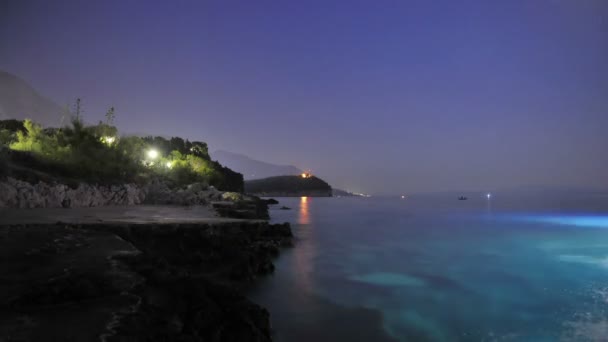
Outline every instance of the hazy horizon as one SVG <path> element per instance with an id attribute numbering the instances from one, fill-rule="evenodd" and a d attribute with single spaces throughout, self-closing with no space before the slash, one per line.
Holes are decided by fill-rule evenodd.
<path id="1" fill-rule="evenodd" d="M 366 193 L 387 194 L 456 191 L 488 191 L 532 185 L 608 190 L 608 133 L 608 21 L 608 1 L 513 1 L 500 3 L 480 1 L 419 1 L 382 3 L 369 1 L 339 2 L 207 2 L 181 1 L 162 4 L 136 1 L 7 1 L 0 4 L 0 68 L 25 80 L 39 92 L 63 106 L 80 97 L 84 101 L 85 121 L 100 121 L 109 106 L 116 107 L 116 124 L 123 132 L 144 133 L 206 141 L 211 151 L 226 150 L 266 162 L 309 169 L 337 188 Z"/>

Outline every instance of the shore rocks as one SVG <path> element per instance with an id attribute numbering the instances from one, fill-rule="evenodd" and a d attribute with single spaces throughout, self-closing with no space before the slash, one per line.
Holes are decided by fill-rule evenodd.
<path id="1" fill-rule="evenodd" d="M 213 201 L 218 201 L 222 200 L 223 193 L 212 186 L 200 183 L 194 183 L 189 185 L 185 188 L 179 189 L 172 189 L 164 182 L 158 180 L 154 180 L 148 184 L 142 189 L 145 194 L 144 204 L 151 204 L 188 205 L 206 205 Z"/>
<path id="2" fill-rule="evenodd" d="M 248 300 L 240 293 L 239 289 L 257 278 L 274 270 L 272 259 L 277 256 L 280 248 L 291 244 L 292 236 L 289 224 L 272 225 L 265 222 L 242 222 L 238 223 L 204 225 L 196 224 L 119 226 L 112 229 L 114 233 L 138 248 L 143 253 L 135 257 L 122 260 L 147 280 L 138 292 L 142 299 L 138 310 L 126 316 L 115 330 L 115 335 L 107 341 L 136 341 L 140 340 L 155 341 L 173 340 L 204 341 L 271 341 L 268 311 Z"/>
<path id="3" fill-rule="evenodd" d="M 0 226 L 0 271 L 3 280 L 0 284 L 0 341 L 97 341 L 116 312 L 129 311 L 138 302 L 132 291 L 143 281 L 139 275 L 112 259 L 118 255 L 133 255 L 139 253 L 131 244 L 108 232 L 100 232 L 59 225 L 21 225 L 17 226 Z"/>
<path id="4" fill-rule="evenodd" d="M 268 206 L 266 202 L 256 197 L 252 197 L 246 196 L 245 199 L 233 202 L 229 201 L 220 201 L 211 203 L 213 208 L 220 216 L 224 217 L 244 219 L 262 219 L 264 220 L 269 219 Z"/>
<path id="5" fill-rule="evenodd" d="M 6 282 L 0 282 L 0 335 L 12 341 L 62 340 L 143 341 L 246 341 L 265 342 L 271 340 L 269 312 L 242 296 L 241 289 L 258 277 L 273 271 L 272 260 L 283 246 L 291 245 L 292 235 L 289 224 L 274 225 L 258 221 L 236 221 L 210 224 L 132 224 L 40 225 L 0 226 L 3 237 L 0 241 L 0 269 Z"/>
<path id="6" fill-rule="evenodd" d="M 42 182 L 33 184 L 8 177 L 5 180 L 0 182 L 0 207 L 17 208 L 36 208 L 59 207 L 85 207 L 115 205 L 132 205 L 141 204 L 145 197 L 145 192 L 134 184 L 113 185 L 109 186 L 91 185 L 83 183 L 79 184 L 76 188 L 71 188 L 63 184 L 50 184 Z"/>
<path id="7" fill-rule="evenodd" d="M 108 185 L 95 185 L 80 183 L 75 189 L 63 184 L 39 182 L 34 184 L 8 177 L 4 180 L 0 180 L 0 208 L 58 208 L 112 206 L 123 206 L 143 204 L 191 206 L 192 205 L 209 205 L 213 202 L 252 202 L 254 198 L 233 192 L 223 192 L 205 184 L 197 183 L 191 184 L 184 188 L 172 189 L 163 181 L 155 180 L 144 186 L 138 186 L 134 184 Z"/>

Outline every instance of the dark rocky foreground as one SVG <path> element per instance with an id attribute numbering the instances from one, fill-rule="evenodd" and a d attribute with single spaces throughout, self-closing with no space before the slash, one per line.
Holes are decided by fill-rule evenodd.
<path id="1" fill-rule="evenodd" d="M 270 341 L 269 313 L 243 296 L 241 290 L 255 278 L 273 271 L 272 259 L 278 254 L 280 248 L 292 244 L 292 234 L 288 224 L 273 225 L 263 221 L 235 221 L 202 223 L 138 224 L 117 223 L 0 225 L 0 341 Z"/>

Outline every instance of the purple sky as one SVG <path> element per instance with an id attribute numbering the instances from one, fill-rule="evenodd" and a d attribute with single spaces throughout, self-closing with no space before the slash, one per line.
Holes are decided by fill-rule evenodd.
<path id="1" fill-rule="evenodd" d="M 180 136 L 208 142 L 211 150 L 220 149 L 243 153 L 258 159 L 310 169 L 337 187 L 373 193 L 391 193 L 452 190 L 482 190 L 524 185 L 554 185 L 608 187 L 608 2 L 603 0 L 470 1 L 166 1 L 72 1 L 3 0 L 0 5 L 0 68 L 22 77 L 42 93 L 63 105 L 82 96 L 87 121 L 99 121 L 108 106 L 116 106 L 118 124 L 122 131 Z"/>

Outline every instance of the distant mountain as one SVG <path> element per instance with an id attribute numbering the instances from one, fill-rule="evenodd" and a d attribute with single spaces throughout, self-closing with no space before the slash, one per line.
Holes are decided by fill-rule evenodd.
<path id="1" fill-rule="evenodd" d="M 360 196 L 355 194 L 344 190 L 333 188 L 332 189 L 332 195 L 335 197 L 347 197 Z"/>
<path id="2" fill-rule="evenodd" d="M 9 119 L 30 119 L 45 126 L 54 127 L 60 126 L 63 109 L 60 106 L 49 99 L 41 95 L 24 80 L 12 74 L 0 70 L 0 120 Z"/>
<path id="3" fill-rule="evenodd" d="M 265 178 L 269 177 L 287 175 L 299 175 L 303 171 L 292 165 L 278 165 L 252 159 L 244 155 L 226 151 L 219 150 L 211 154 L 212 159 L 219 161 L 223 165 L 243 174 L 245 180 Z"/>

